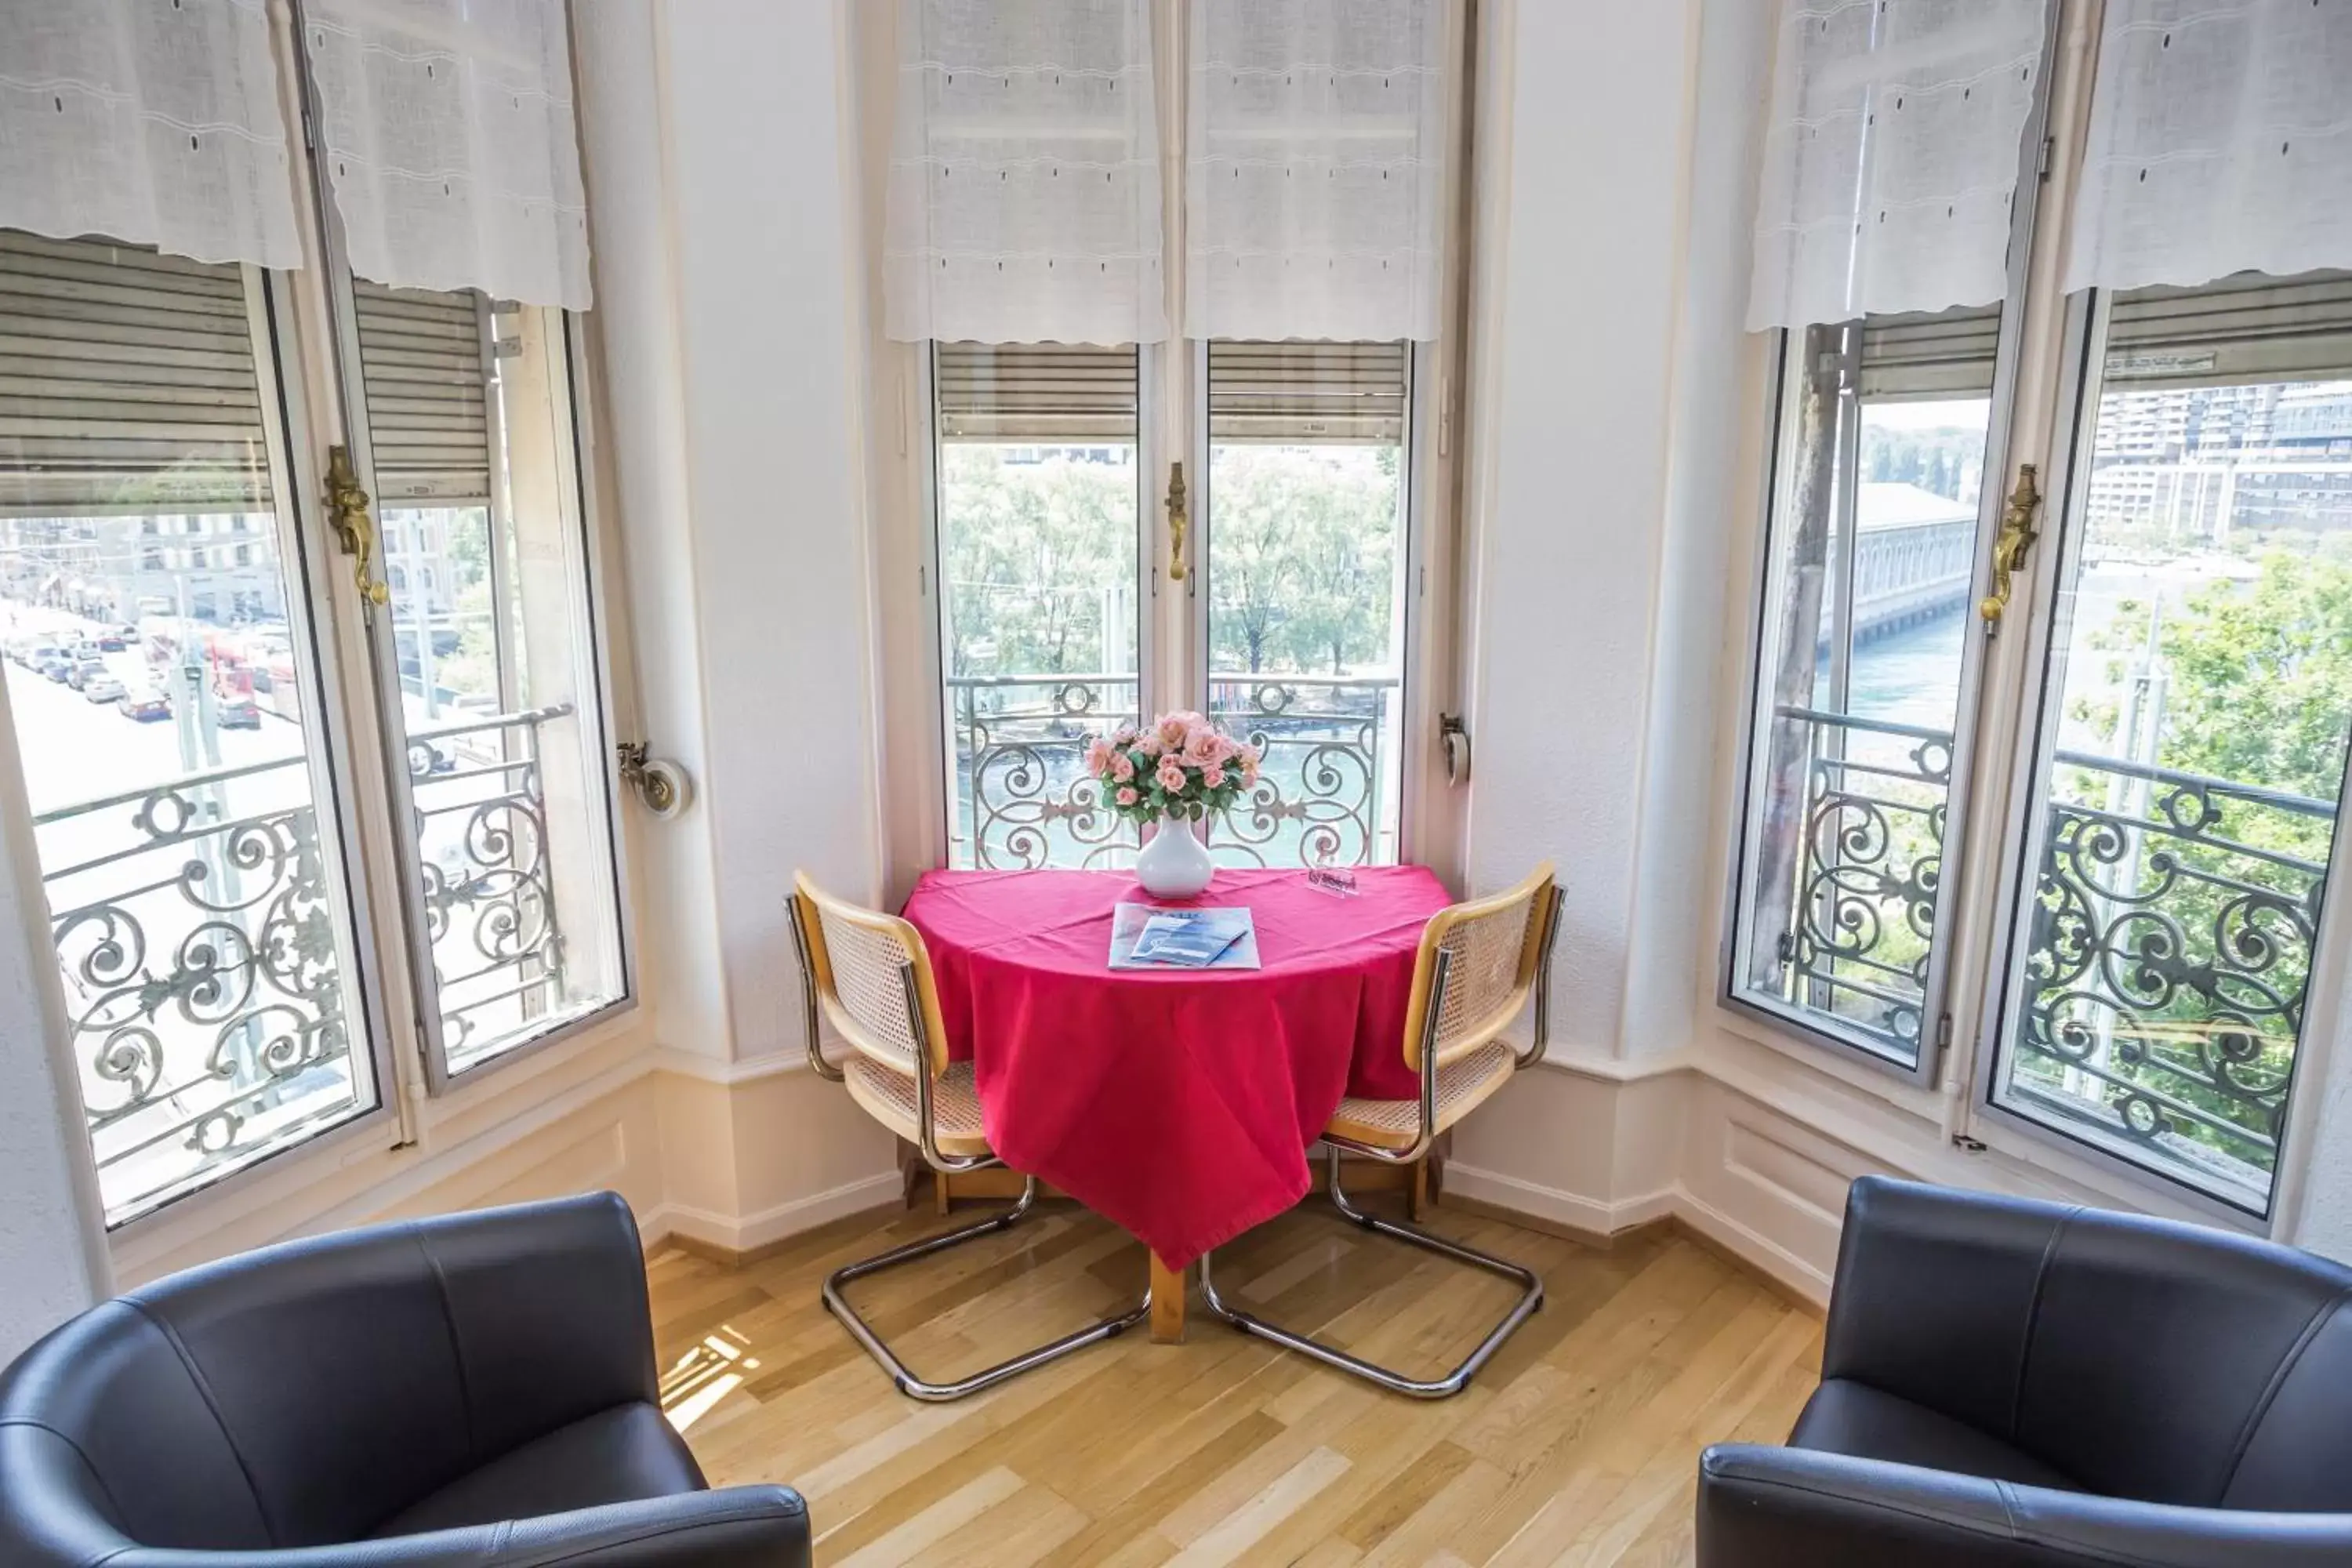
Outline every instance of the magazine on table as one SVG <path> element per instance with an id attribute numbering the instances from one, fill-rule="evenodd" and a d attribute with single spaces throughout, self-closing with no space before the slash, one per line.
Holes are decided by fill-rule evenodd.
<path id="1" fill-rule="evenodd" d="M 1116 906 L 1108 963 L 1114 969 L 1260 969 L 1252 911 L 1244 908 L 1162 909 L 1145 904 L 1123 903 Z"/>

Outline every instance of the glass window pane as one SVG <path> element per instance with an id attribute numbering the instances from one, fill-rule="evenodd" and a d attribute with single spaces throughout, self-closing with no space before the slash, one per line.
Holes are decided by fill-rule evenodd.
<path id="1" fill-rule="evenodd" d="M 2078 477 L 2044 679 L 2033 817 L 1995 1097 L 2003 1106 L 2256 1213 L 2268 1208 L 2340 799 L 2352 700 L 2352 277 L 2315 277 L 2283 282 L 2252 276 L 2202 290 L 2139 290 L 2115 300 L 2098 395 L 2082 409 L 2089 472 Z"/>
<path id="2" fill-rule="evenodd" d="M 1139 716 L 1139 544 L 1143 494 L 1139 449 L 1137 350 L 940 343 L 935 357 L 938 566 L 950 866 L 960 868 L 1096 867 L 1124 863 L 1136 848 L 1136 830 L 1106 809 L 1082 763 L 1087 738 Z"/>
<path id="3" fill-rule="evenodd" d="M 1215 342 L 1208 347 L 1210 465 L 1205 489 L 1209 715 L 1230 731 L 1247 736 L 1265 759 L 1260 782 L 1209 829 L 1209 840 L 1220 861 L 1250 865 L 1388 864 L 1396 861 L 1407 556 L 1405 459 L 1410 370 L 1408 343 Z"/>
<path id="4" fill-rule="evenodd" d="M 561 311 L 492 302 L 476 293 L 394 290 L 355 281 L 355 321 L 391 622 L 419 902 L 446 1066 L 457 1074 L 621 999 L 625 990 L 588 542 L 579 494 L 566 340 Z"/>
<path id="5" fill-rule="evenodd" d="M 1791 338 L 1767 548 L 1731 978 L 1735 996 L 1906 1068 L 1918 1064 L 1928 972 L 1938 932 L 1937 903 L 1967 639 L 2000 314 L 1997 308 L 1821 326 Z"/>
<path id="6" fill-rule="evenodd" d="M 380 1101 L 353 982 L 352 908 L 318 715 L 320 684 L 301 593 L 279 437 L 283 427 L 257 275 L 97 241 L 62 242 L 0 232 L 0 613 L 7 685 L 105 1206 L 117 1223 L 373 1109 Z"/>

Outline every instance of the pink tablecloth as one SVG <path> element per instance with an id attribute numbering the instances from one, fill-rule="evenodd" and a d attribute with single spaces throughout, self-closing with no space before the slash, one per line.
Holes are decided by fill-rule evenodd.
<path id="1" fill-rule="evenodd" d="M 1360 870 L 1360 896 L 1339 900 L 1307 886 L 1300 872 L 1221 870 L 1198 905 L 1252 909 L 1263 967 L 1258 972 L 1112 972 L 1106 966 L 1113 905 L 1148 900 L 1129 874 L 1066 871 L 929 872 L 904 909 L 929 943 L 952 1057 L 972 1058 L 990 1143 L 1007 1165 L 1051 1183 L 1140 1237 L 1175 1268 L 1295 1205 L 1310 1185 L 1305 1152 L 1346 1093 L 1411 1099 L 1418 1085 L 1402 1063 L 1402 1032 L 1420 930 L 1448 897 L 1432 872 L 1404 867 Z"/>

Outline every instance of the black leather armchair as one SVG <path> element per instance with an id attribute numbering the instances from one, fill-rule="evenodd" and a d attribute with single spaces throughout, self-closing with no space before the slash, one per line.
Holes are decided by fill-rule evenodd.
<path id="1" fill-rule="evenodd" d="M 661 1413 L 643 1260 L 635 1226 L 623 1200 L 608 1194 L 361 1230 L 280 1246 L 198 1268 L 130 1292 L 62 1326 L 0 1374 L 0 1563 L 17 1568 L 500 1568 L 562 1563 L 567 1568 L 781 1568 L 810 1563 L 808 1516 L 798 1494 L 779 1486 L 712 1491 Z"/>
<path id="2" fill-rule="evenodd" d="M 2293 1568 L 2352 1562 L 2352 1270 L 2286 1247 L 2185 1225 L 1866 1177 L 1852 1187 L 1825 1333 L 1822 1381 L 1784 1447 L 1719 1445 L 1702 1456 L 1696 1531 L 1700 1568 L 1818 1568 L 1901 1563 L 1906 1568 L 2074 1568 L 2084 1564 Z"/>

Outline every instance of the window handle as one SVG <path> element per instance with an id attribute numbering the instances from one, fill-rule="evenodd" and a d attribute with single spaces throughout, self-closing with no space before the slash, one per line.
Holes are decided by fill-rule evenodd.
<path id="1" fill-rule="evenodd" d="M 354 578 L 362 602 L 380 606 L 389 602 L 389 589 L 381 580 L 371 580 L 369 567 L 375 545 L 370 494 L 358 483 L 347 447 L 334 446 L 330 448 L 324 499 L 329 521 L 337 531 L 344 552 L 356 557 Z"/>
<path id="2" fill-rule="evenodd" d="M 2021 464 L 2015 486 L 2007 500 L 1993 552 L 1991 590 L 1979 604 L 1979 613 L 1990 632 L 1996 626 L 2007 610 L 2012 595 L 2014 574 L 2022 568 L 2039 532 L 2036 519 L 2043 499 L 2038 489 L 2036 464 Z"/>
<path id="3" fill-rule="evenodd" d="M 1185 554 L 1189 527 L 1186 489 L 1183 474 L 1183 464 L 1180 461 L 1171 464 L 1170 485 L 1164 503 L 1169 516 L 1170 547 L 1168 574 L 1171 581 L 1181 581 L 1186 577 L 1188 569 Z"/>

